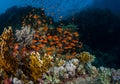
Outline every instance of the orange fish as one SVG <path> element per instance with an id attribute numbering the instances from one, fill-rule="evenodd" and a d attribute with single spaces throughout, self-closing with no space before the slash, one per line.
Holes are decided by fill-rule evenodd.
<path id="1" fill-rule="evenodd" d="M 62 44 L 60 43 L 56 44 L 59 46 L 57 47 L 62 47 Z"/>
<path id="2" fill-rule="evenodd" d="M 41 42 L 45 43 L 49 42 L 45 39 Z"/>
<path id="3" fill-rule="evenodd" d="M 58 48 L 57 53 L 60 53 L 64 51 L 63 49 L 59 49 Z"/>
<path id="4" fill-rule="evenodd" d="M 70 45 L 67 47 L 70 49 L 73 47 Z"/>
<path id="5" fill-rule="evenodd" d="M 35 50 L 36 51 L 37 51 L 41 48 L 37 47 L 33 49 Z"/>
<path id="6" fill-rule="evenodd" d="M 62 40 L 63 43 L 67 43 L 66 42 L 65 38 L 64 40 Z"/>
<path id="7" fill-rule="evenodd" d="M 34 45 L 29 46 L 34 49 L 37 47 Z"/>
<path id="8" fill-rule="evenodd" d="M 65 31 L 64 30 L 64 34 L 67 34 L 69 32 Z"/>
<path id="9" fill-rule="evenodd" d="M 46 48 L 47 51 L 51 51 L 53 49 L 49 47 L 50 48 Z"/>
<path id="10" fill-rule="evenodd" d="M 50 45 L 54 45 L 56 43 L 52 42 L 49 42 Z"/>
<path id="11" fill-rule="evenodd" d="M 41 25 L 41 21 L 39 19 L 37 22 L 38 25 Z"/>
<path id="12" fill-rule="evenodd" d="M 54 42 L 57 44 L 60 42 L 57 40 Z"/>
<path id="13" fill-rule="evenodd" d="M 45 46 L 45 44 L 39 44 L 38 46 L 41 48 Z"/>
<path id="14" fill-rule="evenodd" d="M 70 35 L 72 34 L 68 31 L 66 31 L 66 34 L 64 31 L 65 34 Z"/>
<path id="15" fill-rule="evenodd" d="M 41 42 L 39 43 L 43 42 L 43 39 L 39 39 L 38 42 Z"/>
<path id="16" fill-rule="evenodd" d="M 76 55 L 76 52 L 73 52 L 72 55 Z"/>
<path id="17" fill-rule="evenodd" d="M 59 39 L 56 35 L 54 37 L 53 35 L 53 40 L 56 41 L 60 40 Z"/>
<path id="18" fill-rule="evenodd" d="M 21 53 L 23 53 L 27 51 L 27 49 L 25 47 L 21 49 Z"/>
<path id="19" fill-rule="evenodd" d="M 69 49 L 69 47 L 67 46 L 65 47 L 63 48 L 65 49 Z"/>
<path id="20" fill-rule="evenodd" d="M 32 40 L 33 43 L 39 42 L 36 40 Z"/>
<path id="21" fill-rule="evenodd" d="M 73 34 L 76 38 L 77 37 L 79 36 L 78 32 L 74 32 Z"/>
<path id="22" fill-rule="evenodd" d="M 38 34 L 34 34 L 34 38 L 35 37 L 39 38 L 39 35 Z"/>
<path id="23" fill-rule="evenodd" d="M 69 33 L 69 36 L 72 36 L 72 33 Z"/>
<path id="24" fill-rule="evenodd" d="M 46 37 L 50 40 L 52 39 L 52 36 L 51 37 L 50 35 Z"/>
<path id="25" fill-rule="evenodd" d="M 66 55 L 66 59 L 68 60 L 72 57 L 70 55 Z"/>
<path id="26" fill-rule="evenodd" d="M 35 19 L 37 19 L 39 16 L 35 14 L 33 17 Z"/>
<path id="27" fill-rule="evenodd" d="M 77 46 L 73 43 L 70 43 L 71 46 Z"/>
<path id="28" fill-rule="evenodd" d="M 73 43 L 78 43 L 78 40 L 72 40 Z"/>
<path id="29" fill-rule="evenodd" d="M 48 55 L 52 55 L 52 52 L 47 52 Z"/>
<path id="30" fill-rule="evenodd" d="M 69 42 L 64 43 L 67 45 L 69 45 Z"/>
<path id="31" fill-rule="evenodd" d="M 72 37 L 69 36 L 68 38 L 67 36 L 68 40 L 72 40 Z"/>
<path id="32" fill-rule="evenodd" d="M 62 28 L 57 28 L 58 33 L 59 32 L 62 32 Z"/>

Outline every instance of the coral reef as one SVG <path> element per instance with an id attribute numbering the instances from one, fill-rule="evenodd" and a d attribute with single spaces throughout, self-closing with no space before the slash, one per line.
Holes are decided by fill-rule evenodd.
<path id="1" fill-rule="evenodd" d="M 0 83 L 9 84 L 8 82 L 12 82 L 15 84 L 19 83 L 20 84 L 50 84 L 72 84 L 70 83 L 78 84 L 82 84 L 80 83 L 87 84 L 112 84 L 119 83 L 120 81 L 120 70 L 110 69 L 111 68 L 101 67 L 97 68 L 92 64 L 95 60 L 95 56 L 93 55 L 89 52 L 82 49 L 83 45 L 83 44 L 80 40 L 79 33 L 77 32 L 77 28 L 73 29 L 73 28 L 77 26 L 71 25 L 62 27 L 62 26 L 55 27 L 49 26 L 45 20 L 38 15 L 33 12 L 28 15 L 24 18 L 21 30 L 15 30 L 17 31 L 14 35 L 12 29 L 10 26 L 7 30 L 6 27 L 0 37 L 0 74 L 1 80 L 0 78 Z M 50 23 L 53 24 L 52 20 Z"/>
<path id="2" fill-rule="evenodd" d="M 45 83 L 49 84 L 50 83 L 65 84 L 69 84 L 73 83 L 77 84 L 82 83 L 87 83 L 91 84 L 95 83 L 106 84 L 115 83 L 119 82 L 119 70 L 116 70 L 103 67 L 97 68 L 91 64 L 95 61 L 95 56 L 86 51 L 81 51 L 82 46 L 82 42 L 80 42 L 78 38 L 79 34 L 75 31 L 71 31 L 71 28 L 67 29 L 67 28 L 63 29 L 62 27 L 53 28 L 49 28 L 46 24 L 44 27 L 40 27 L 40 29 L 36 31 L 35 29 L 28 25 L 19 30 L 18 29 L 15 35 L 12 33 L 12 29 L 10 26 L 9 29 L 4 30 L 0 38 L 0 52 L 0 64 L 1 62 L 0 68 L 0 72 L 4 78 L 3 82 L 6 82 L 6 79 L 10 81 L 9 77 L 13 79 L 12 81 L 15 83 L 39 83 Z"/>

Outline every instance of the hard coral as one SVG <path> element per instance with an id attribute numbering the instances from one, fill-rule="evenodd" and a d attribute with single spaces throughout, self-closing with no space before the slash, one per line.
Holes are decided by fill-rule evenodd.
<path id="1" fill-rule="evenodd" d="M 33 77 L 34 80 L 37 80 L 37 78 L 41 78 L 43 73 L 42 72 L 41 68 L 43 64 L 43 61 L 39 59 L 41 58 L 38 58 L 38 55 L 35 53 L 32 53 L 30 57 L 29 67 L 31 71 L 31 75 L 30 73 L 31 77 Z"/>
<path id="2" fill-rule="evenodd" d="M 47 72 L 48 70 L 51 66 L 52 57 L 48 55 L 45 55 L 41 57 L 39 53 L 37 52 L 31 52 L 31 55 L 29 57 L 29 62 L 27 62 L 23 65 L 27 67 L 25 68 L 27 68 L 29 72 L 26 72 L 30 75 L 27 75 L 31 77 L 31 79 L 32 79 L 36 82 L 38 78 L 42 78 L 43 73 Z"/>
<path id="3" fill-rule="evenodd" d="M 82 51 L 78 57 L 78 59 L 79 59 L 81 63 L 85 64 L 89 62 L 93 62 L 95 57 L 93 56 L 95 55 L 92 55 L 88 52 L 83 51 L 83 53 Z"/>
<path id="4" fill-rule="evenodd" d="M 0 41 L 1 39 L 0 44 L 1 44 L 0 47 L 0 61 L 1 67 L 6 73 L 10 73 L 15 74 L 17 66 L 17 59 L 13 59 L 15 58 L 10 55 L 11 54 L 11 50 L 13 46 L 12 47 L 13 43 L 13 38 L 14 40 L 13 35 L 12 29 L 10 26 L 9 29 L 7 29 L 5 28 L 1 36 L 0 37 Z"/>

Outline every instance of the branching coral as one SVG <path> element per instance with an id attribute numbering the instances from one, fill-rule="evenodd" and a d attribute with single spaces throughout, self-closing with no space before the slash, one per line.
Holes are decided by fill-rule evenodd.
<path id="1" fill-rule="evenodd" d="M 41 78 L 43 73 L 42 74 L 42 69 L 41 68 L 43 64 L 43 61 L 39 59 L 37 54 L 36 53 L 32 53 L 30 57 L 29 67 L 31 71 L 31 75 L 30 73 L 31 77 L 33 77 L 34 80 L 37 80 L 37 78 Z"/>
<path id="2" fill-rule="evenodd" d="M 3 54 L 4 56 L 5 52 L 9 51 L 8 50 L 8 46 L 10 45 L 10 42 L 11 44 L 13 39 L 12 36 L 13 36 L 12 32 L 12 28 L 10 26 L 9 29 L 7 29 L 5 28 L 1 36 L 0 37 L 0 42 L 1 46 L 0 44 L 1 49 L 0 47 L 1 51 L 2 58 L 4 58 Z"/>
<path id="3" fill-rule="evenodd" d="M 88 52 L 83 51 L 83 53 L 82 51 L 78 57 L 78 59 L 79 59 L 81 63 L 85 64 L 89 62 L 93 62 L 95 57 L 93 56 L 95 55 L 92 55 Z"/>
<path id="4" fill-rule="evenodd" d="M 1 41 L 0 42 L 1 45 L 0 46 L 1 47 L 0 50 L 0 60 L 1 68 L 4 69 L 5 72 L 15 74 L 17 67 L 17 59 L 13 59 L 15 58 L 12 56 L 10 56 L 10 53 L 12 52 L 10 52 L 12 48 L 13 40 L 14 39 L 13 36 L 12 28 L 10 26 L 9 29 L 4 29 L 4 30 L 0 38 Z"/>
<path id="5" fill-rule="evenodd" d="M 26 66 L 28 70 L 29 68 L 29 72 L 27 72 L 34 81 L 38 80 L 37 79 L 42 77 L 43 73 L 47 72 L 48 70 L 52 65 L 51 66 L 52 57 L 49 55 L 44 55 L 42 58 L 38 52 L 32 52 L 29 58 L 29 62 L 24 64 L 24 66 Z"/>

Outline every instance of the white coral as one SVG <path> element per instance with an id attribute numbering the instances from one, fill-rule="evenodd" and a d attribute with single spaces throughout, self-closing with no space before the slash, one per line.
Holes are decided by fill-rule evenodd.
<path id="1" fill-rule="evenodd" d="M 33 35 L 35 32 L 31 27 L 27 26 L 23 27 L 22 26 L 21 30 L 16 30 L 15 36 L 16 36 L 18 42 L 22 43 L 21 44 L 21 45 L 25 44 L 23 45 L 27 45 L 31 44 L 33 37 Z"/>

